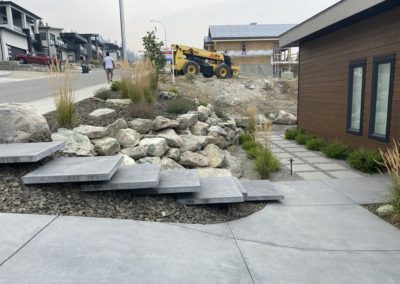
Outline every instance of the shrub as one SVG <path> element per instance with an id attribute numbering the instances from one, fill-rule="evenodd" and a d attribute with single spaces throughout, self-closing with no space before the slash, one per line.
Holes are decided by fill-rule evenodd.
<path id="1" fill-rule="evenodd" d="M 168 103 L 165 111 L 171 114 L 184 114 L 188 112 L 196 109 L 196 106 L 194 102 L 188 99 L 184 98 L 180 98 L 173 100 Z"/>
<path id="2" fill-rule="evenodd" d="M 129 106 L 129 111 L 132 117 L 137 118 L 144 118 L 153 119 L 155 116 L 155 112 L 153 104 L 151 104 L 147 102 L 143 101 L 145 102 L 131 103 Z"/>
<path id="3" fill-rule="evenodd" d="M 116 81 L 112 82 L 110 89 L 113 91 L 120 91 L 121 89 L 121 82 L 119 81 Z"/>
<path id="4" fill-rule="evenodd" d="M 311 138 L 313 139 L 309 139 L 306 143 L 306 147 L 308 150 L 315 151 L 322 151 L 326 144 L 325 140 L 324 140 L 320 138 Z"/>
<path id="5" fill-rule="evenodd" d="M 350 165 L 354 168 L 363 172 L 367 173 L 371 173 L 380 172 L 384 168 L 383 164 L 383 160 L 382 157 L 378 151 L 374 150 L 372 150 L 360 149 L 349 154 L 348 159 L 347 159 Z"/>
<path id="6" fill-rule="evenodd" d="M 241 134 L 239 137 L 239 142 L 242 146 L 245 142 L 251 141 L 255 140 L 254 139 L 253 135 L 249 133 L 244 133 L 246 134 Z"/>
<path id="7" fill-rule="evenodd" d="M 296 136 L 295 140 L 298 144 L 302 145 L 306 145 L 306 144 L 309 140 L 313 139 L 313 137 L 307 134 L 301 133 L 297 135 Z"/>
<path id="8" fill-rule="evenodd" d="M 278 171 L 280 168 L 280 163 L 279 161 L 273 154 L 269 149 L 263 148 L 263 149 L 258 151 L 257 156 L 254 162 L 255 164 L 255 168 L 261 179 L 268 179 L 272 173 Z"/>
<path id="9" fill-rule="evenodd" d="M 188 72 L 188 73 L 185 74 L 185 78 L 188 82 L 192 82 L 196 79 L 196 75 L 193 74 Z"/>
<path id="10" fill-rule="evenodd" d="M 337 140 L 336 140 L 332 143 L 327 144 L 323 149 L 323 152 L 326 156 L 330 158 L 337 159 L 346 160 L 351 151 L 350 147 L 348 145 L 344 144 Z"/>
<path id="11" fill-rule="evenodd" d="M 100 89 L 96 91 L 95 90 L 95 95 L 93 95 L 97 98 L 104 100 L 110 99 L 112 94 L 110 90 L 107 88 L 102 88 Z"/>
<path id="12" fill-rule="evenodd" d="M 253 142 L 255 143 L 251 143 L 251 145 L 246 151 L 247 157 L 250 159 L 254 159 L 258 156 L 259 152 L 263 150 L 264 148 L 264 146 L 257 142 Z"/>
<path id="13" fill-rule="evenodd" d="M 255 133 L 257 130 L 257 125 L 256 121 L 257 109 L 255 106 L 249 106 L 246 111 L 246 115 L 248 116 L 247 129 L 247 131 L 251 133 Z"/>
<path id="14" fill-rule="evenodd" d="M 301 130 L 297 128 L 289 128 L 291 129 L 287 129 L 285 133 L 285 138 L 289 140 L 295 140 L 296 136 L 301 133 Z"/>
<path id="15" fill-rule="evenodd" d="M 251 140 L 246 141 L 242 144 L 242 148 L 247 151 L 251 149 L 252 148 L 253 148 L 257 147 L 257 143 L 258 144 L 254 139 L 253 137 Z"/>

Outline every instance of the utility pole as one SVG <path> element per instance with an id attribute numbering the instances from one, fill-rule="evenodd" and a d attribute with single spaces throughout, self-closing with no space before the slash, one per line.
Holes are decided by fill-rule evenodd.
<path id="1" fill-rule="evenodd" d="M 122 58 L 123 60 L 127 60 L 127 55 L 126 36 L 125 25 L 124 6 L 124 2 L 123 0 L 119 0 L 120 12 L 121 33 L 122 49 Z"/>

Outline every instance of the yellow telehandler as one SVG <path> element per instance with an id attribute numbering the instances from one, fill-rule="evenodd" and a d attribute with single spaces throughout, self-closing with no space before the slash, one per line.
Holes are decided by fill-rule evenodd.
<path id="1" fill-rule="evenodd" d="M 175 66 L 175 73 L 183 75 L 190 73 L 196 75 L 201 72 L 205 78 L 210 78 L 215 74 L 218 79 L 225 79 L 233 77 L 238 78 L 240 69 L 240 66 L 232 66 L 230 57 L 221 53 L 213 52 L 183 45 L 173 44 L 172 48 Z"/>

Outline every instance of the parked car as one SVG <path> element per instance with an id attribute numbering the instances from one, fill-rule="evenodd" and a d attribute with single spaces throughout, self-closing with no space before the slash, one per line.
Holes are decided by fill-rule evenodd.
<path id="1" fill-rule="evenodd" d="M 49 66 L 53 64 L 61 64 L 61 61 L 57 59 L 51 57 L 43 53 L 36 53 L 35 55 L 27 54 L 20 54 L 16 56 L 16 60 L 21 64 L 32 64 L 47 65 Z"/>

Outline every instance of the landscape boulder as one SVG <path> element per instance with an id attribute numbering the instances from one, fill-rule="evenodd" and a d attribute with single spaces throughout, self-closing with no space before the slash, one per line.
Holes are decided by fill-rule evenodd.
<path id="1" fill-rule="evenodd" d="M 115 136 L 115 137 L 119 143 L 122 148 L 133 147 L 139 144 L 141 138 L 141 134 L 136 131 L 132 129 L 126 128 L 128 129 L 122 129 L 117 132 Z"/>
<path id="2" fill-rule="evenodd" d="M 195 125 L 198 121 L 198 116 L 197 114 L 189 113 L 187 114 L 185 114 L 178 116 L 177 121 L 179 124 L 179 129 L 181 129 L 183 130 L 191 127 Z"/>
<path id="3" fill-rule="evenodd" d="M 139 146 L 135 147 L 129 147 L 125 149 L 124 149 L 120 152 L 136 160 L 146 157 L 147 153 L 146 152 L 146 148 L 142 146 Z"/>
<path id="4" fill-rule="evenodd" d="M 86 136 L 90 139 L 95 139 L 102 138 L 106 135 L 107 131 L 107 128 L 88 125 L 80 125 L 80 126 L 73 129 L 73 131 L 74 131 L 81 134 Z"/>
<path id="5" fill-rule="evenodd" d="M 377 214 L 382 217 L 386 217 L 392 215 L 395 211 L 395 207 L 394 209 L 393 205 L 383 205 L 376 209 Z"/>
<path id="6" fill-rule="evenodd" d="M 145 148 L 147 156 L 157 157 L 160 157 L 164 155 L 168 149 L 168 146 L 165 138 L 146 138 L 142 140 L 141 140 L 139 145 Z"/>
<path id="7" fill-rule="evenodd" d="M 35 141 L 47 141 L 50 137 L 49 127 L 46 120 L 36 109 L 29 105 L 16 103 L 5 103 L 0 105 L 0 143 L 21 143 Z"/>
<path id="8" fill-rule="evenodd" d="M 240 178 L 243 174 L 242 166 L 242 162 L 240 158 L 237 158 L 231 155 L 232 154 L 228 151 L 225 151 L 225 156 L 223 164 L 223 167 L 229 170 L 232 174 L 234 176 L 238 178 Z"/>
<path id="9" fill-rule="evenodd" d="M 214 144 L 218 146 L 219 148 L 224 149 L 225 149 L 230 146 L 230 143 L 222 136 L 216 133 L 212 132 L 210 132 L 208 136 L 207 135 L 209 144 Z"/>
<path id="10" fill-rule="evenodd" d="M 153 130 L 153 121 L 149 119 L 144 119 L 138 118 L 134 120 L 129 122 L 128 124 L 129 128 L 130 128 L 142 134 L 146 134 Z"/>
<path id="11" fill-rule="evenodd" d="M 183 152 L 190 151 L 195 151 L 203 149 L 203 147 L 207 145 L 208 141 L 208 140 L 207 136 L 184 135 L 183 135 L 181 136 L 182 140 L 182 145 L 179 149 Z"/>
<path id="12" fill-rule="evenodd" d="M 157 131 L 168 128 L 176 128 L 180 125 L 179 124 L 177 121 L 166 118 L 162 116 L 157 116 L 153 121 L 153 128 L 156 132 Z"/>
<path id="13" fill-rule="evenodd" d="M 161 164 L 161 158 L 159 157 L 146 157 L 144 158 L 143 158 L 137 161 L 138 164 Z"/>
<path id="14" fill-rule="evenodd" d="M 108 104 L 120 106 L 126 106 L 131 104 L 133 102 L 129 99 L 107 99 L 106 102 Z"/>
<path id="15" fill-rule="evenodd" d="M 165 91 L 161 91 L 159 94 L 160 99 L 167 100 L 171 100 L 177 97 L 178 95 L 176 93 L 172 92 Z"/>
<path id="16" fill-rule="evenodd" d="M 275 124 L 288 125 L 296 125 L 297 123 L 297 118 L 295 115 L 282 110 L 280 110 L 275 120 L 274 121 Z"/>
<path id="17" fill-rule="evenodd" d="M 117 121 L 112 124 L 110 124 L 107 128 L 107 136 L 111 137 L 115 137 L 117 133 L 119 130 L 128 128 L 127 123 L 124 119 L 118 119 Z"/>
<path id="18" fill-rule="evenodd" d="M 188 151 L 181 154 L 180 160 L 179 163 L 184 166 L 191 167 L 207 167 L 209 163 L 209 162 L 208 158 L 200 154 Z"/>
<path id="19" fill-rule="evenodd" d="M 225 177 L 231 177 L 232 175 L 232 173 L 227 169 L 218 169 L 206 167 L 207 168 L 197 168 L 198 173 L 199 177 L 204 178 Z"/>
<path id="20" fill-rule="evenodd" d="M 209 162 L 209 166 L 213 168 L 217 168 L 222 167 L 225 157 L 224 151 L 220 149 L 220 148 L 213 144 L 210 144 L 206 146 L 203 151 L 206 157 L 208 158 Z"/>
<path id="21" fill-rule="evenodd" d="M 249 117 L 236 117 L 235 120 L 238 127 L 247 128 L 249 121 Z"/>
<path id="22" fill-rule="evenodd" d="M 86 136 L 71 130 L 62 128 L 57 130 L 57 132 L 52 134 L 51 137 L 52 141 L 56 142 L 65 141 L 65 146 L 63 150 L 64 153 L 77 155 L 78 156 L 92 156 L 95 154 L 93 145 L 88 137 Z"/>
<path id="23" fill-rule="evenodd" d="M 114 109 L 106 108 L 100 108 L 102 109 L 98 109 L 90 113 L 88 116 L 91 119 L 98 120 L 106 118 L 113 116 L 116 112 Z"/>
<path id="24" fill-rule="evenodd" d="M 123 154 L 122 157 L 123 155 L 123 160 L 122 164 L 126 166 L 128 165 L 132 165 L 136 164 L 135 160 L 130 157 L 127 155 Z"/>
<path id="25" fill-rule="evenodd" d="M 211 132 L 224 136 L 227 136 L 227 133 L 222 127 L 218 126 L 212 126 L 208 129 L 208 133 L 212 133 Z"/>
<path id="26" fill-rule="evenodd" d="M 212 111 L 211 110 L 209 107 L 201 106 L 199 106 L 197 110 L 198 116 L 198 120 L 203 121 L 201 122 L 205 122 L 209 116 L 210 116 Z"/>
<path id="27" fill-rule="evenodd" d="M 165 139 L 169 147 L 179 147 L 181 146 L 183 142 L 181 137 L 172 129 L 166 129 L 156 133 L 157 137 L 160 137 Z"/>
<path id="28" fill-rule="evenodd" d="M 209 126 L 208 124 L 204 122 L 198 121 L 197 123 L 190 128 L 190 132 L 191 131 L 193 135 L 202 136 L 207 135 L 207 133 Z"/>
<path id="29" fill-rule="evenodd" d="M 164 169 L 167 170 L 179 170 L 184 169 L 184 167 L 173 160 L 169 158 L 165 157 L 164 156 L 161 160 L 161 164 Z"/>
<path id="30" fill-rule="evenodd" d="M 94 144 L 96 153 L 101 156 L 109 156 L 117 154 L 120 150 L 120 146 L 118 142 L 115 138 L 108 137 L 104 137 L 104 138 L 93 140 L 92 141 Z"/>
<path id="31" fill-rule="evenodd" d="M 178 149 L 176 148 L 172 148 L 168 150 L 165 156 L 168 158 L 172 159 L 176 161 L 179 161 L 181 153 L 182 152 Z"/>

